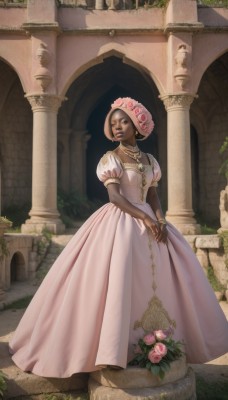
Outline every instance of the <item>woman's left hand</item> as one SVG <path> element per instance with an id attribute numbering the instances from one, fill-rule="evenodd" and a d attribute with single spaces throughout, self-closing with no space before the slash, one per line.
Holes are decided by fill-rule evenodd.
<path id="1" fill-rule="evenodd" d="M 159 230 L 156 240 L 159 242 L 163 242 L 161 243 L 167 244 L 168 231 L 167 230 L 166 224 L 159 224 Z"/>

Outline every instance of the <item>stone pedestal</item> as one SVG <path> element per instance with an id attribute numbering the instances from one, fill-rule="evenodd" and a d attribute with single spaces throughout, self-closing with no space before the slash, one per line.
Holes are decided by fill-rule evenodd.
<path id="1" fill-rule="evenodd" d="M 174 94 L 161 97 L 165 105 L 168 115 L 168 136 L 167 140 L 168 156 L 167 170 L 168 174 L 168 210 L 166 214 L 167 220 L 174 224 L 179 231 L 183 234 L 195 234 L 200 232 L 200 226 L 197 225 L 192 207 L 192 187 L 191 164 L 190 130 L 189 113 L 190 105 L 194 99 L 194 95 L 181 93 L 182 94 Z"/>
<path id="2" fill-rule="evenodd" d="M 31 104 L 33 112 L 33 152 L 32 175 L 32 208 L 29 214 L 30 217 L 22 227 L 22 233 L 29 233 L 35 232 L 40 233 L 45 228 L 51 232 L 57 234 L 64 232 L 65 227 L 59 217 L 59 213 L 57 209 L 57 112 L 62 100 L 58 96 L 43 94 L 32 94 L 26 96 Z"/>
<path id="3" fill-rule="evenodd" d="M 124 370 L 116 370 L 104 369 L 90 374 L 89 387 L 90 400 L 153 400 L 158 400 L 162 399 L 167 400 L 196 400 L 195 387 L 195 378 L 192 369 L 187 367 L 184 359 L 180 359 L 172 363 L 170 371 L 166 373 L 165 378 L 161 380 L 146 369 L 131 367 Z"/>

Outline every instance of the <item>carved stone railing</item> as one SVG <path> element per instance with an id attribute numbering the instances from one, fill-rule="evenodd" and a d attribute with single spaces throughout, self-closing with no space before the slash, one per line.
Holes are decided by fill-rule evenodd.
<path id="1" fill-rule="evenodd" d="M 142 7 L 145 8 L 157 7 L 161 8 L 166 6 L 169 0 L 56 0 L 57 5 L 60 7 L 73 7 L 75 8 L 80 7 L 88 9 L 109 9 L 113 10 L 117 9 L 121 10 L 128 9 L 137 9 Z M 228 0 L 197 0 L 198 6 L 203 7 L 223 7 L 228 8 Z M 0 7 L 25 7 L 27 4 L 27 0 L 0 0 Z"/>
<path id="2" fill-rule="evenodd" d="M 25 7 L 27 4 L 27 0 L 0 0 L 0 7 Z"/>
<path id="3" fill-rule="evenodd" d="M 228 0 L 197 0 L 197 4 L 200 6 L 214 7 L 214 8 L 218 7 L 222 7 L 227 8 L 228 6 Z"/>

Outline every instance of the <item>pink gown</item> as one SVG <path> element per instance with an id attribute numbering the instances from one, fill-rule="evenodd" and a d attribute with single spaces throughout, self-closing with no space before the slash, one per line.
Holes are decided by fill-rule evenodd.
<path id="1" fill-rule="evenodd" d="M 10 343 L 10 351 L 13 355 L 14 362 L 23 370 L 45 377 L 68 377 L 75 373 L 95 371 L 105 365 L 116 365 L 125 368 L 132 355 L 133 344 L 148 331 L 152 329 L 162 329 L 171 326 L 175 329 L 174 337 L 185 342 L 188 363 L 202 363 L 228 352 L 228 324 L 204 273 L 193 252 L 183 237 L 172 225 L 168 224 L 168 244 L 157 243 L 145 227 L 142 221 L 132 217 L 111 203 L 107 203 L 94 213 L 83 225 L 67 245 L 55 262 L 32 300 L 18 326 Z M 154 214 L 146 200 L 147 191 L 150 186 L 156 186 L 161 174 L 158 162 L 150 155 L 151 165 L 145 166 L 145 171 L 141 174 L 135 164 L 121 162 L 113 152 L 108 152 L 101 159 L 97 168 L 98 177 L 106 185 L 110 182 L 120 183 L 120 192 L 133 204 L 155 218 Z M 143 174 L 145 179 L 143 187 L 142 183 Z"/>

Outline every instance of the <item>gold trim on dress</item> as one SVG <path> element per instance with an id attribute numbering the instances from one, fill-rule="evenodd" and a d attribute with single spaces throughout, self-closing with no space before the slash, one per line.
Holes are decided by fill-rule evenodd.
<path id="1" fill-rule="evenodd" d="M 120 184 L 120 179 L 118 178 L 109 178 L 104 182 L 104 186 L 107 187 L 109 184 L 114 183 Z"/>
<path id="2" fill-rule="evenodd" d="M 151 262 L 150 267 L 152 270 L 152 285 L 153 295 L 151 299 L 148 303 L 148 307 L 144 312 L 140 320 L 135 321 L 134 325 L 134 329 L 141 328 L 146 332 L 149 332 L 155 330 L 163 329 L 167 329 L 171 326 L 175 328 L 176 326 L 176 320 L 171 319 L 167 311 L 164 307 L 162 301 L 157 297 L 156 292 L 157 286 L 155 278 L 156 272 L 156 265 L 154 261 L 152 233 L 147 230 L 148 236 L 148 244 L 150 251 L 150 256 Z"/>
<path id="3" fill-rule="evenodd" d="M 135 322 L 134 326 L 134 330 L 141 327 L 147 332 L 155 330 L 163 329 L 167 329 L 171 326 L 176 327 L 176 321 L 171 319 L 167 311 L 160 300 L 155 294 L 148 303 L 148 307 L 144 313 L 141 319 L 141 320 Z"/>

